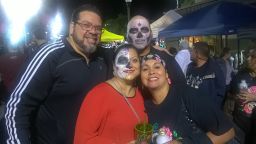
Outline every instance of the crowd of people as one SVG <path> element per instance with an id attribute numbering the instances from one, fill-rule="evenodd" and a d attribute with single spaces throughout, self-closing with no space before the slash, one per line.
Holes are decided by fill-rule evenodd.
<path id="1" fill-rule="evenodd" d="M 179 139 L 175 139 L 168 142 L 170 144 L 216 144 L 235 143 L 255 144 L 256 126 L 256 49 L 249 51 L 247 66 L 232 77 L 225 55 L 223 53 L 223 66 L 219 60 L 211 58 L 209 46 L 206 42 L 195 42 L 191 50 L 185 41 L 181 41 L 180 47 L 182 47 L 174 56 L 166 50 L 152 45 L 152 33 L 148 19 L 141 15 L 137 15 L 131 18 L 127 25 L 127 43 L 121 45 L 116 48 L 102 50 L 98 48 L 102 29 L 102 15 L 95 5 L 85 4 L 74 10 L 70 21 L 68 36 L 53 42 L 40 43 L 38 47 L 34 49 L 23 69 L 16 86 L 6 101 L 6 105 L 4 117 L 1 121 L 1 143 L 14 144 L 95 144 L 99 143 L 110 144 L 137 144 L 134 127 L 141 123 L 150 123 L 153 127 L 155 133 L 159 128 L 164 127 L 174 130 L 179 134 Z M 234 117 L 234 122 L 224 113 L 223 108 L 226 97 L 232 97 L 235 102 Z M 237 140 L 235 124 L 245 132 L 245 142 Z M 243 90 L 241 88 L 243 80 Z"/>

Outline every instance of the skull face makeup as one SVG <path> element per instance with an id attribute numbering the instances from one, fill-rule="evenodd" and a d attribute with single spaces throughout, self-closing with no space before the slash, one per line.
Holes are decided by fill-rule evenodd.
<path id="1" fill-rule="evenodd" d="M 138 76 L 139 74 L 139 67 L 140 69 L 139 58 L 137 52 L 133 49 L 126 48 L 120 51 L 119 51 L 115 58 L 114 65 L 114 75 L 122 79 L 131 80 L 132 80 Z"/>
<path id="2" fill-rule="evenodd" d="M 146 48 L 150 43 L 151 39 L 151 32 L 149 23 L 146 18 L 145 18 L 141 16 L 137 16 L 133 18 L 132 18 L 130 22 L 129 22 L 127 27 L 128 41 L 134 45 L 138 50 L 142 50 Z"/>

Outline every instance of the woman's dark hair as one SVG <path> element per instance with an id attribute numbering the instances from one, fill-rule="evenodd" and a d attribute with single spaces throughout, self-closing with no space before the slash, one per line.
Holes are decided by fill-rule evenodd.
<path id="1" fill-rule="evenodd" d="M 114 52 L 113 59 L 112 59 L 114 63 L 116 57 L 118 53 L 124 49 L 133 49 L 138 53 L 136 48 L 131 44 L 123 44 L 121 45 L 120 45 L 116 48 Z"/>
<path id="2" fill-rule="evenodd" d="M 94 12 L 95 13 L 101 17 L 102 19 L 102 16 L 100 10 L 94 5 L 90 4 L 86 4 L 84 5 L 83 5 L 75 9 L 72 14 L 71 21 L 73 22 L 77 22 L 79 20 L 79 16 L 81 12 L 86 11 Z"/>
<path id="3" fill-rule="evenodd" d="M 194 48 L 196 51 L 197 52 L 204 56 L 208 58 L 210 57 L 210 52 L 209 45 L 205 42 L 197 42 L 193 44 Z"/>

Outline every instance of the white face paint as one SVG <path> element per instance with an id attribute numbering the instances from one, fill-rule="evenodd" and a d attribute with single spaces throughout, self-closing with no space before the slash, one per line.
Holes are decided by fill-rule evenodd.
<path id="1" fill-rule="evenodd" d="M 130 66 L 129 62 L 130 64 L 129 59 L 129 49 L 124 49 L 120 51 L 119 52 L 116 57 L 115 60 L 115 67 L 114 71 L 117 76 L 121 78 L 126 78 L 128 74 L 124 72 L 127 68 L 128 70 L 129 64 Z"/>
<path id="2" fill-rule="evenodd" d="M 138 55 L 136 51 L 136 50 L 128 48 L 124 49 L 121 49 L 123 50 L 119 51 L 115 59 L 114 64 L 114 75 L 122 79 L 129 80 L 133 80 L 139 75 L 140 71 L 140 64 Z"/>
<path id="3" fill-rule="evenodd" d="M 145 18 L 141 17 L 137 17 L 139 18 L 132 19 L 129 23 L 127 28 L 128 30 L 128 38 L 129 42 L 131 42 L 134 46 L 135 47 L 139 50 L 142 50 L 147 47 L 150 43 L 151 39 L 151 35 L 150 26 L 148 22 Z"/>

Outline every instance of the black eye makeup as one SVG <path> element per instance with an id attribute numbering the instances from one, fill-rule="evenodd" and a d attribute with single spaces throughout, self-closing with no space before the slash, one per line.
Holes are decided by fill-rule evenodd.
<path id="1" fill-rule="evenodd" d="M 117 61 L 117 64 L 122 65 L 124 65 L 128 64 L 129 61 L 127 57 L 124 56 L 120 56 Z"/>
<path id="2" fill-rule="evenodd" d="M 129 33 L 135 34 L 136 33 L 139 31 L 138 28 L 131 28 L 129 31 Z"/>

